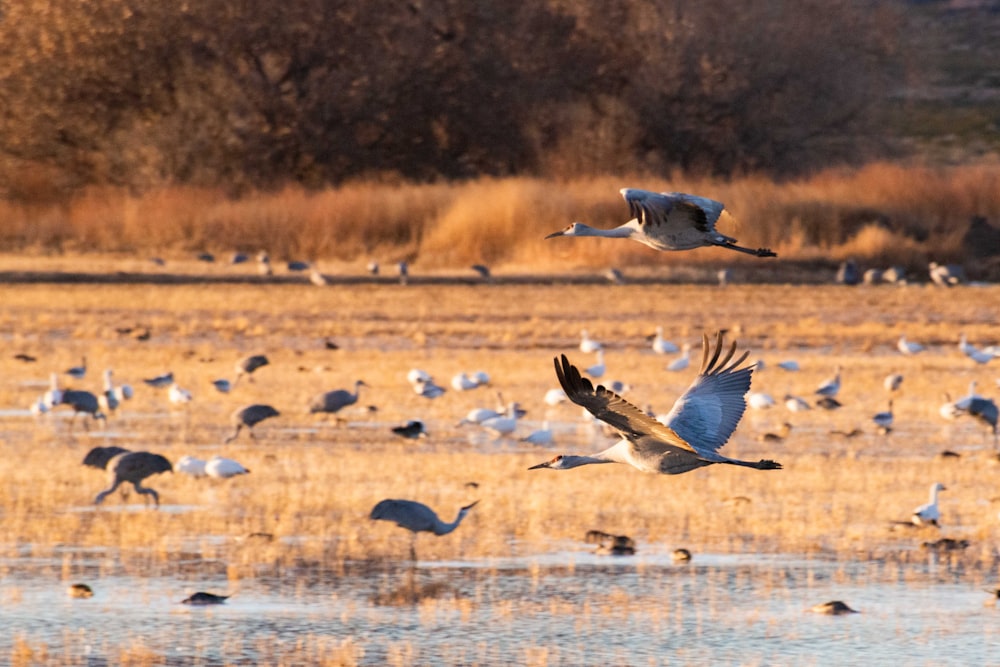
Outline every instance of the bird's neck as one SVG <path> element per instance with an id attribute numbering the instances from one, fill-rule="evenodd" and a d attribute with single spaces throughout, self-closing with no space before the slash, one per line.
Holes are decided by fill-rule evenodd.
<path id="1" fill-rule="evenodd" d="M 607 452 L 602 452 L 593 456 L 575 455 L 564 455 L 560 461 L 559 469 L 569 469 L 586 465 L 595 464 L 612 463 L 617 461 L 603 455 Z"/>
<path id="2" fill-rule="evenodd" d="M 629 238 L 637 231 L 627 223 L 623 225 L 610 229 L 601 229 L 592 227 L 581 223 L 578 228 L 576 236 L 591 236 L 609 238 Z"/>
<path id="3" fill-rule="evenodd" d="M 448 534 L 452 532 L 457 528 L 468 512 L 468 509 L 463 509 L 458 512 L 456 519 L 451 523 L 445 523 L 441 522 L 433 531 L 436 535 L 440 536 Z"/>

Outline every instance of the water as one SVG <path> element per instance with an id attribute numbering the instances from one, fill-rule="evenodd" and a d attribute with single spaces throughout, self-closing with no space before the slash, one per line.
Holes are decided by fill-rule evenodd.
<path id="1" fill-rule="evenodd" d="M 77 563 L 96 574 L 86 581 L 96 590 L 92 600 L 69 599 L 58 574 L 60 560 L 20 556 L 3 564 L 7 573 L 0 581 L 0 655 L 10 655 L 16 638 L 46 646 L 50 655 L 90 665 L 117 664 L 121 647 L 140 645 L 161 655 L 169 664 L 254 664 L 309 643 L 360 646 L 359 664 L 382 665 L 405 652 L 416 664 L 513 664 L 540 660 L 548 664 L 857 664 L 995 664 L 1000 641 L 1000 610 L 983 605 L 988 596 L 930 555 L 925 565 L 909 564 L 905 582 L 896 565 L 879 561 L 849 562 L 790 556 L 696 554 L 691 564 L 673 564 L 668 553 L 652 550 L 629 557 L 607 557 L 579 551 L 558 551 L 526 557 L 421 563 L 412 569 L 403 565 L 348 563 L 343 574 L 311 577 L 307 586 L 293 577 L 261 577 L 232 584 L 217 576 L 202 578 L 195 573 L 136 576 L 108 563 L 109 554 L 90 550 L 76 553 Z M 235 593 L 224 606 L 189 607 L 178 602 L 195 590 Z M 837 618 L 809 613 L 809 606 L 838 598 L 862 612 Z M 391 602 L 392 595 L 411 586 L 438 594 L 419 603 Z"/>

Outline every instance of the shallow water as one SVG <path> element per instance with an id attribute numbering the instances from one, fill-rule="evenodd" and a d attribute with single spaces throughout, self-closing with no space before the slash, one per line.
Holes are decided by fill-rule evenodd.
<path id="1" fill-rule="evenodd" d="M 136 641 L 175 664 L 257 663 L 310 636 L 352 642 L 363 648 L 360 664 L 382 665 L 404 648 L 417 664 L 479 662 L 494 664 L 521 663 L 543 655 L 548 664 L 587 664 L 599 654 L 601 664 L 840 664 L 863 658 L 864 664 L 990 664 L 1000 643 L 1000 610 L 984 606 L 988 594 L 965 583 L 933 555 L 922 565 L 910 565 L 904 582 L 897 567 L 878 561 L 857 563 L 788 556 L 697 554 L 689 564 L 674 564 L 667 552 L 648 550 L 632 557 L 608 557 L 580 551 L 561 551 L 519 558 L 426 562 L 414 566 L 348 565 L 346 575 L 321 578 L 308 587 L 268 577 L 238 582 L 235 589 L 224 578 L 136 577 L 111 568 L 87 582 L 96 590 L 92 600 L 70 599 L 58 577 L 59 560 L 22 558 L 6 563 L 8 574 L 1 578 L 0 655 L 10 655 L 15 637 L 47 646 L 49 654 L 92 664 L 116 664 L 120 648 Z M 442 596 L 416 604 L 379 604 L 379 598 L 409 585 L 440 587 Z M 195 590 L 235 594 L 224 606 L 189 607 L 178 602 Z M 862 613 L 836 617 L 812 614 L 809 606 L 840 598 Z M 108 555 L 93 550 L 76 554 L 94 567 Z"/>

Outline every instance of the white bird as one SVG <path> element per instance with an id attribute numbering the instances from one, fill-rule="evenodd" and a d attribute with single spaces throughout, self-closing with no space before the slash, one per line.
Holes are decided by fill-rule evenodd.
<path id="1" fill-rule="evenodd" d="M 422 369 L 414 368 L 407 372 L 407 380 L 411 385 L 415 385 L 421 382 L 430 382 L 433 380 L 431 375 Z"/>
<path id="2" fill-rule="evenodd" d="M 222 479 L 229 478 L 243 474 L 248 474 L 250 471 L 239 463 L 234 460 L 215 455 L 205 463 L 204 470 L 206 475 L 213 478 Z"/>
<path id="3" fill-rule="evenodd" d="M 969 385 L 968 392 L 965 396 L 955 401 L 954 406 L 958 409 L 963 411 L 968 410 L 972 402 L 977 399 L 981 399 L 982 397 L 976 393 L 977 382 L 976 380 L 972 380 Z"/>
<path id="4" fill-rule="evenodd" d="M 589 375 L 595 378 L 599 378 L 603 376 L 606 370 L 606 366 L 605 362 L 603 349 L 599 349 L 596 353 L 597 359 L 596 363 L 588 367 L 586 371 Z"/>
<path id="5" fill-rule="evenodd" d="M 554 406 L 566 401 L 568 399 L 565 392 L 560 388 L 552 388 L 547 391 L 543 399 L 547 405 Z"/>
<path id="6" fill-rule="evenodd" d="M 413 386 L 415 393 L 429 399 L 435 399 L 446 393 L 446 389 L 434 383 L 432 379 L 429 381 L 422 381 L 415 384 Z"/>
<path id="7" fill-rule="evenodd" d="M 82 379 L 85 377 L 87 370 L 87 363 L 86 356 L 81 357 L 81 365 L 69 368 L 64 371 L 65 374 L 77 379 Z"/>
<path id="8" fill-rule="evenodd" d="M 126 400 L 131 400 L 134 394 L 132 386 L 128 384 L 122 384 L 114 387 L 112 391 L 117 401 L 120 403 Z"/>
<path id="9" fill-rule="evenodd" d="M 330 282 L 329 278 L 320 272 L 316 266 L 310 265 L 310 282 L 316 286 L 328 286 Z"/>
<path id="10" fill-rule="evenodd" d="M 178 383 L 175 382 L 170 385 L 168 392 L 168 398 L 170 402 L 176 405 L 182 405 L 192 401 L 193 397 L 190 391 L 179 386 Z"/>
<path id="11" fill-rule="evenodd" d="M 549 423 L 546 419 L 543 423 L 541 428 L 534 431 L 520 440 L 520 441 L 538 445 L 547 445 L 553 443 L 553 432 L 550 427 Z"/>
<path id="12" fill-rule="evenodd" d="M 960 351 L 978 364 L 986 364 L 994 358 L 993 354 L 979 349 L 975 346 L 967 342 L 965 333 L 961 333 L 960 338 L 959 347 Z"/>
<path id="13" fill-rule="evenodd" d="M 884 378 L 883 385 L 886 390 L 891 393 L 898 391 L 901 386 L 904 379 L 903 375 L 899 373 L 893 373 L 888 375 Z"/>
<path id="14" fill-rule="evenodd" d="M 632 188 L 624 188 L 619 191 L 629 206 L 632 219 L 613 229 L 597 229 L 576 221 L 563 230 L 550 234 L 546 238 L 562 236 L 587 236 L 611 238 L 629 238 L 657 250 L 666 251 L 686 250 L 701 247 L 718 246 L 761 257 L 776 257 L 775 253 L 766 248 L 752 249 L 736 245 L 736 239 L 715 231 L 715 225 L 724 211 L 724 204 L 707 198 L 681 193 L 658 193 Z"/>
<path id="15" fill-rule="evenodd" d="M 748 404 L 751 409 L 760 410 L 767 409 L 775 405 L 775 401 L 772 396 L 764 392 L 750 392 L 747 396 Z"/>
<path id="16" fill-rule="evenodd" d="M 206 461 L 187 455 L 180 458 L 174 465 L 174 472 L 183 473 L 196 477 L 202 477 L 206 475 Z"/>
<path id="17" fill-rule="evenodd" d="M 962 415 L 964 411 L 958 407 L 955 402 L 951 401 L 950 397 L 946 392 L 944 395 L 945 401 L 939 408 L 939 413 L 942 418 L 949 420 L 953 420 Z"/>
<path id="18" fill-rule="evenodd" d="M 468 413 L 464 418 L 457 423 L 457 427 L 465 424 L 478 424 L 488 419 L 491 419 L 503 415 L 501 411 L 485 408 L 475 408 Z"/>
<path id="19" fill-rule="evenodd" d="M 475 380 L 478 385 L 482 386 L 489 385 L 491 380 L 490 375 L 484 371 L 478 370 L 473 373 L 471 377 Z"/>
<path id="20" fill-rule="evenodd" d="M 528 469 L 546 468 L 563 470 L 589 464 L 626 463 L 644 472 L 678 474 L 717 463 L 730 464 L 765 470 L 780 469 L 780 464 L 770 460 L 754 462 L 729 458 L 718 453 L 734 431 L 746 408 L 744 397 L 750 386 L 753 367 L 739 367 L 748 357 L 747 351 L 733 362 L 737 347 L 735 342 L 724 352 L 723 332 L 718 332 L 714 352 L 706 334 L 703 340 L 703 363 L 698 376 L 661 422 L 602 386 L 595 388 L 564 356 L 555 360 L 556 374 L 569 398 L 618 431 L 623 439 L 603 452 L 588 456 L 562 455 Z"/>
<path id="21" fill-rule="evenodd" d="M 809 403 L 800 397 L 788 394 L 785 394 L 785 405 L 788 410 L 794 412 L 799 412 L 811 410 Z"/>
<path id="22" fill-rule="evenodd" d="M 888 433 L 891 429 L 894 421 L 893 408 L 893 402 L 891 398 L 888 402 L 888 411 L 879 412 L 873 415 L 872 419 L 881 432 Z"/>
<path id="23" fill-rule="evenodd" d="M 468 513 L 478 502 L 477 501 L 460 508 L 455 520 L 450 523 L 443 522 L 434 511 L 424 504 L 411 500 L 385 499 L 376 504 L 370 514 L 370 519 L 391 521 L 413 533 L 410 548 L 410 554 L 411 560 L 417 560 L 415 548 L 416 535 L 420 532 L 429 532 L 439 536 L 447 535 L 456 529 Z"/>
<path id="24" fill-rule="evenodd" d="M 479 383 L 465 372 L 460 372 L 452 377 L 451 382 L 451 387 L 457 391 L 466 391 L 474 389 L 478 387 Z"/>
<path id="25" fill-rule="evenodd" d="M 667 364 L 666 370 L 673 372 L 685 371 L 690 365 L 690 356 L 691 344 L 685 343 L 682 347 L 682 351 L 681 355 L 677 357 Z"/>
<path id="26" fill-rule="evenodd" d="M 925 347 L 919 343 L 908 341 L 905 335 L 901 335 L 897 343 L 897 348 L 902 354 L 910 356 L 918 354 L 924 351 Z"/>
<path id="27" fill-rule="evenodd" d="M 940 483 L 931 484 L 929 502 L 914 509 L 911 520 L 916 526 L 939 525 L 940 517 L 940 513 L 938 505 L 938 492 L 947 489 Z"/>
<path id="28" fill-rule="evenodd" d="M 793 360 L 786 360 L 778 363 L 777 366 L 782 369 L 786 371 L 793 372 L 799 371 L 800 367 L 797 361 Z"/>
<path id="29" fill-rule="evenodd" d="M 49 410 L 62 403 L 63 392 L 59 386 L 59 378 L 58 374 L 54 372 L 50 374 L 50 387 L 42 396 L 41 401 Z"/>
<path id="30" fill-rule="evenodd" d="M 940 286 L 951 287 L 965 282 L 965 276 L 964 271 L 961 266 L 953 264 L 942 265 L 932 261 L 928 267 L 929 276 L 934 283 Z"/>
<path id="31" fill-rule="evenodd" d="M 602 344 L 594 339 L 590 338 L 587 330 L 581 330 L 581 341 L 579 347 L 580 351 L 586 354 L 596 353 L 597 351 L 602 349 Z"/>
<path id="32" fill-rule="evenodd" d="M 110 369 L 105 369 L 103 373 L 103 391 L 98 397 L 100 407 L 108 412 L 113 412 L 119 406 L 120 402 L 113 383 L 112 378 L 113 371 Z"/>
<path id="33" fill-rule="evenodd" d="M 656 326 L 656 333 L 652 343 L 652 348 L 655 353 L 662 354 L 669 354 L 676 353 L 679 349 L 677 345 L 663 338 L 663 326 Z"/>
<path id="34" fill-rule="evenodd" d="M 511 403 L 508 407 L 504 414 L 481 421 L 479 425 L 494 432 L 499 436 L 506 436 L 511 434 L 516 430 L 518 417 L 517 403 Z"/>
<path id="35" fill-rule="evenodd" d="M 841 371 L 841 366 L 836 366 L 834 375 L 821 383 L 814 392 L 817 394 L 826 397 L 835 397 L 839 391 L 841 384 L 841 379 L 840 375 Z"/>

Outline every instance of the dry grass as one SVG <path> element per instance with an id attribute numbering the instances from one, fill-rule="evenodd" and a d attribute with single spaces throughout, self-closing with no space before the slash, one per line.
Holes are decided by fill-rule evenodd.
<path id="1" fill-rule="evenodd" d="M 62 586 L 119 569 L 149 577 L 215 568 L 238 591 L 241 581 L 276 575 L 305 587 L 319 576 L 382 576 L 406 559 L 411 537 L 391 524 L 366 520 L 373 504 L 385 497 L 418 498 L 450 520 L 461 504 L 481 500 L 459 529 L 446 537 L 418 536 L 420 560 L 483 559 L 588 548 L 582 538 L 590 528 L 631 535 L 647 553 L 684 546 L 698 553 L 819 553 L 845 561 L 875 559 L 897 564 L 905 581 L 909 564 L 927 560 L 919 544 L 946 535 L 970 539 L 970 548 L 950 556 L 976 584 L 994 579 L 1000 566 L 994 460 L 980 430 L 971 422 L 944 423 L 936 417 L 942 390 L 960 394 L 974 378 L 988 396 L 994 372 L 961 358 L 955 345 L 960 328 L 977 344 L 996 343 L 993 312 L 981 304 L 1000 301 L 998 288 L 975 289 L 699 286 L 423 286 L 369 285 L 321 290 L 302 285 L 150 286 L 21 286 L 0 287 L 0 329 L 10 341 L 0 364 L 0 406 L 23 407 L 40 392 L 49 372 L 74 365 L 85 352 L 92 370 L 80 385 L 96 391 L 103 367 L 137 387 L 137 396 L 110 420 L 111 439 L 77 425 L 71 433 L 64 417 L 0 416 L 7 453 L 0 461 L 0 557 L 56 557 Z M 844 408 L 834 413 L 750 412 L 725 452 L 741 458 L 775 457 L 786 469 L 767 473 L 719 465 L 676 477 L 642 475 L 623 466 L 595 466 L 564 472 L 526 470 L 557 452 L 592 452 L 608 441 L 579 425 L 579 409 L 564 405 L 547 414 L 540 397 L 555 383 L 550 360 L 561 351 L 582 365 L 590 360 L 576 349 L 582 327 L 608 344 L 609 377 L 630 381 L 632 400 L 664 411 L 694 373 L 667 374 L 645 339 L 658 324 L 674 342 L 696 341 L 704 330 L 726 327 L 770 366 L 755 376 L 754 390 L 806 395 L 840 363 L 845 367 Z M 118 511 L 124 501 L 116 493 L 96 512 L 88 509 L 105 476 L 79 464 L 85 452 L 100 443 L 157 451 L 176 461 L 182 454 L 231 456 L 254 472 L 223 483 L 162 474 L 149 482 L 162 494 L 163 511 Z M 494 405 L 490 391 L 450 392 L 432 403 L 414 394 L 403 378 L 411 367 L 422 367 L 444 383 L 457 371 L 484 368 L 507 400 L 517 400 L 530 411 L 522 435 L 545 416 L 562 425 L 553 448 L 537 449 L 491 440 L 454 423 L 472 407 Z M 435 581 L 401 583 L 386 578 L 372 605 L 417 605 L 425 617 L 464 615 L 479 602 Z M 270 648 L 273 664 L 356 664 L 368 644 L 311 637 L 292 647 Z M 629 597 L 613 588 L 580 608 L 561 601 L 511 603 L 510 615 L 578 614 L 581 632 L 597 616 L 628 613 Z M 379 406 L 376 415 L 354 410 L 346 427 L 305 413 L 306 400 L 317 391 L 351 386 L 359 377 L 368 383 L 359 403 Z M 933 481 L 945 482 L 943 531 L 889 531 L 889 523 L 923 501 Z M 273 403 L 284 414 L 257 427 L 258 438 L 221 445 L 233 407 L 256 401 Z M 896 400 L 897 430 L 885 440 L 872 433 L 869 415 L 884 408 L 883 377 L 892 370 L 905 373 L 904 391 Z M 267 352 L 272 362 L 232 395 L 215 394 L 209 380 L 232 374 L 232 362 L 248 352 Z M 196 397 L 185 411 L 168 408 L 164 393 L 147 388 L 139 380 L 169 369 Z M 58 663 L 43 643 L 19 639 L 10 658 L 13 664 Z M 414 418 L 425 419 L 433 437 L 417 443 L 394 438 L 387 427 Z M 124 664 L 155 664 L 158 653 L 140 640 L 113 653 Z M 893 347 L 899 334 L 938 348 L 915 358 L 902 358 Z M 525 660 L 534 664 L 573 662 L 555 649 L 526 645 Z M 390 663 L 418 664 L 420 649 L 403 642 L 391 647 Z M 787 420 L 795 425 L 785 443 L 763 444 L 755 438 Z M 663 627 L 680 629 L 684 609 L 662 609 L 656 619 Z M 66 546 L 101 548 L 110 555 L 95 566 Z M 114 331 L 124 324 L 150 327 L 147 342 Z M 792 356 L 803 371 L 784 374 L 774 363 Z M 829 429 L 863 428 L 859 438 L 838 440 Z M 943 448 L 963 453 L 957 461 L 934 458 Z M 39 357 L 32 365 L 12 359 L 18 351 Z M 328 336 L 340 349 L 324 349 Z"/>
<path id="2" fill-rule="evenodd" d="M 983 215 L 994 221 L 1000 216 L 1000 168 L 994 165 L 930 168 L 879 163 L 855 170 L 830 171 L 783 184 L 752 176 L 727 181 L 642 175 L 581 178 L 569 182 L 526 178 L 486 179 L 461 183 L 431 184 L 367 181 L 315 192 L 292 187 L 276 192 L 256 192 L 232 200 L 219 191 L 188 188 L 165 189 L 138 196 L 110 188 L 88 190 L 66 204 L 27 206 L 0 203 L 0 215 L 5 221 L 0 243 L 5 250 L 38 254 L 72 253 L 186 257 L 194 251 L 269 250 L 275 259 L 312 259 L 332 264 L 360 266 L 371 256 L 387 261 L 416 260 L 423 269 L 459 268 L 479 261 L 499 266 L 558 267 L 655 264 L 663 261 L 656 252 L 637 246 L 588 240 L 540 242 L 541 237 L 577 219 L 605 227 L 625 221 L 626 210 L 616 191 L 624 185 L 653 189 L 697 192 L 726 202 L 740 227 L 720 230 L 737 236 L 745 245 L 773 247 L 783 258 L 807 260 L 854 257 L 873 262 L 920 266 L 930 257 L 942 260 L 962 259 L 961 239 L 971 215 Z M 715 262 L 724 251 L 704 250 L 684 255 L 685 263 Z M 727 261 L 746 261 L 727 252 Z"/>

